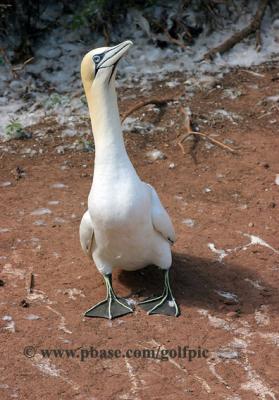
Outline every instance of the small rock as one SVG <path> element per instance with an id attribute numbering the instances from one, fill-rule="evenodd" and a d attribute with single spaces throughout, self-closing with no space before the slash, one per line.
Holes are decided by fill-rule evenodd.
<path id="1" fill-rule="evenodd" d="M 66 222 L 63 218 L 59 217 L 56 217 L 53 222 L 55 223 L 53 224 L 59 224 L 57 225 L 62 224 Z"/>
<path id="2" fill-rule="evenodd" d="M 61 146 L 57 146 L 55 150 L 58 154 L 64 154 L 65 152 L 65 146 L 59 145 Z"/>
<path id="3" fill-rule="evenodd" d="M 37 154 L 37 151 L 33 149 L 29 148 L 25 148 L 23 149 L 22 149 L 20 153 L 24 155 L 30 155 L 28 156 L 32 157 Z"/>
<path id="4" fill-rule="evenodd" d="M 29 303 L 24 299 L 22 301 L 21 299 L 20 306 L 24 308 L 28 308 L 29 307 Z"/>
<path id="5" fill-rule="evenodd" d="M 155 149 L 146 153 L 149 158 L 154 161 L 159 160 L 166 159 L 166 155 L 162 152 L 159 150 Z"/>
<path id="6" fill-rule="evenodd" d="M 277 185 L 279 185 L 279 174 L 276 174 L 275 183 Z"/>
<path id="7" fill-rule="evenodd" d="M 239 356 L 238 352 L 233 350 L 227 349 L 221 349 L 223 350 L 218 350 L 217 353 L 218 357 L 224 359 L 235 359 L 239 358 Z"/>
<path id="8" fill-rule="evenodd" d="M 206 187 L 206 188 L 203 189 L 204 194 L 205 193 L 208 193 L 212 191 L 211 189 Z"/>
<path id="9" fill-rule="evenodd" d="M 0 184 L 1 187 L 6 187 L 11 186 L 12 183 L 9 181 L 7 181 Z"/>
<path id="10" fill-rule="evenodd" d="M 248 227 L 254 227 L 254 223 L 250 222 L 248 225 Z"/>
<path id="11" fill-rule="evenodd" d="M 219 290 L 215 290 L 216 293 L 221 297 L 223 302 L 228 305 L 238 304 L 239 302 L 238 296 L 236 294 L 229 292 Z"/>
<path id="12" fill-rule="evenodd" d="M 1 278 L 0 280 L 0 287 L 2 287 L 6 284 L 5 283 Z"/>
<path id="13" fill-rule="evenodd" d="M 47 214 L 51 214 L 51 210 L 47 208 L 41 208 L 37 209 L 32 212 L 31 211 L 31 215 L 38 216 Z"/>
<path id="14" fill-rule="evenodd" d="M 51 188 L 60 189 L 65 188 L 68 186 L 62 183 L 56 183 L 52 185 L 51 184 Z"/>
<path id="15" fill-rule="evenodd" d="M 210 142 L 205 142 L 205 145 L 206 149 L 210 150 L 211 149 L 214 147 L 216 147 Z"/>
<path id="16" fill-rule="evenodd" d="M 187 226 L 192 228 L 193 226 L 194 228 L 195 222 L 196 221 L 190 218 L 186 218 L 188 219 L 185 219 L 181 222 Z"/>
<path id="17" fill-rule="evenodd" d="M 226 316 L 230 318 L 232 317 L 236 317 L 236 312 L 235 311 L 231 311 L 227 313 Z"/>
<path id="18" fill-rule="evenodd" d="M 33 314 L 29 314 L 26 318 L 28 320 L 37 320 L 41 318 L 37 315 Z"/>
<path id="19" fill-rule="evenodd" d="M 12 317 L 8 315 L 6 315 L 1 319 L 4 321 L 12 321 Z"/>
<path id="20" fill-rule="evenodd" d="M 169 165 L 169 169 L 174 169 L 176 165 L 174 163 L 170 163 Z"/>
<path id="21" fill-rule="evenodd" d="M 45 221 L 41 220 L 36 220 L 33 224 L 37 226 L 46 226 L 47 225 Z"/>
<path id="22" fill-rule="evenodd" d="M 227 145 L 234 144 L 234 141 L 231 139 L 227 138 L 225 139 L 224 139 L 223 143 Z"/>

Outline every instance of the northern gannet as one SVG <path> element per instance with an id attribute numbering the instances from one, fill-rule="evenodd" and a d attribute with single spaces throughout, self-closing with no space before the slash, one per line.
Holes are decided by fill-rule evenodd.
<path id="1" fill-rule="evenodd" d="M 94 261 L 99 271 L 104 277 L 107 293 L 106 299 L 100 302 L 84 313 L 86 317 L 102 317 L 111 319 L 134 311 L 126 299 L 118 297 L 115 293 L 112 286 L 112 271 L 116 268 L 133 271 L 151 265 L 155 265 L 164 270 L 164 290 L 161 296 L 143 301 L 139 304 L 150 314 L 162 314 L 178 316 L 179 310 L 170 288 L 169 271 L 172 263 L 171 246 L 175 241 L 175 233 L 170 217 L 162 205 L 156 191 L 152 186 L 141 181 L 134 168 L 127 154 L 123 138 L 115 88 L 115 77 L 117 64 L 132 44 L 129 40 L 116 46 L 99 48 L 92 50 L 85 55 L 81 64 L 81 75 L 89 109 L 95 145 L 95 161 L 93 181 L 88 200 L 88 209 L 83 216 L 80 225 L 80 240 L 83 251 Z"/>

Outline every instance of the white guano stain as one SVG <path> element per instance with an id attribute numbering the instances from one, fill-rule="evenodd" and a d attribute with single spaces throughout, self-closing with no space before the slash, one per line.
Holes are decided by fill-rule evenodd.
<path id="1" fill-rule="evenodd" d="M 80 389 L 79 385 L 74 382 L 70 379 L 68 377 L 64 376 L 64 371 L 60 369 L 59 369 L 48 359 L 43 358 L 43 356 L 39 354 L 37 354 L 31 359 L 30 359 L 34 367 L 36 367 L 39 371 L 45 375 L 50 376 L 56 378 L 58 378 L 66 383 L 75 391 L 79 391 Z"/>
<path id="2" fill-rule="evenodd" d="M 131 364 L 128 359 L 128 358 L 125 357 L 125 362 L 128 373 L 130 379 L 131 385 L 131 391 L 133 395 L 137 395 L 136 394 L 139 388 L 139 382 L 136 374 L 135 373 L 133 368 Z M 134 397 L 135 399 L 138 397 Z"/>
<path id="3" fill-rule="evenodd" d="M 266 326 L 270 324 L 270 319 L 268 313 L 268 306 L 264 305 L 263 304 L 260 308 L 255 311 L 255 319 L 257 324 L 261 326 Z"/>
<path id="4" fill-rule="evenodd" d="M 269 249 L 273 251 L 274 253 L 279 254 L 279 250 L 276 249 L 269 244 L 258 236 L 252 235 L 246 233 L 238 232 L 240 233 L 244 236 L 249 238 L 250 242 L 248 243 L 243 245 L 239 245 L 232 249 L 228 248 L 229 249 L 220 249 L 216 248 L 214 243 L 208 243 L 208 248 L 214 253 L 218 255 L 218 261 L 222 262 L 222 260 L 230 254 L 239 251 L 246 251 L 248 247 L 257 245 L 268 248 Z"/>
<path id="5" fill-rule="evenodd" d="M 277 400 L 275 395 L 273 391 L 272 391 L 262 379 L 257 372 L 253 369 L 248 360 L 247 354 L 244 361 L 245 362 L 241 364 L 244 368 L 245 371 L 247 375 L 247 382 L 243 383 L 241 386 L 242 389 L 246 391 L 250 391 L 255 393 L 261 400 Z"/>
<path id="6" fill-rule="evenodd" d="M 66 328 L 66 320 L 64 316 L 58 311 L 48 305 L 49 306 L 45 306 L 54 313 L 59 316 L 60 320 L 59 324 L 58 325 L 58 329 L 63 331 L 64 332 L 68 334 L 73 334 L 71 333 L 73 332 Z"/>

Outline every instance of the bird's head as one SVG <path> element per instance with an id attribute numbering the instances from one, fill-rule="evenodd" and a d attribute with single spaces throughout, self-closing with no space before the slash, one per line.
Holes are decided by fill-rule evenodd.
<path id="1" fill-rule="evenodd" d="M 130 41 L 124 41 L 118 45 L 111 47 L 104 47 L 92 50 L 85 55 L 82 61 L 81 66 L 81 75 L 83 83 L 85 90 L 89 89 L 93 85 L 93 81 L 96 84 L 110 84 L 114 80 L 116 71 L 116 67 L 118 63 L 122 57 L 133 43 Z"/>

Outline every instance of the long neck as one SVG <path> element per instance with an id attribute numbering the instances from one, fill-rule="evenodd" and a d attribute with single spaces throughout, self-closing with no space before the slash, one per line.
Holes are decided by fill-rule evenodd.
<path id="1" fill-rule="evenodd" d="M 94 82 L 87 92 L 87 97 L 89 108 L 91 121 L 95 144 L 96 153 L 95 158 L 95 162 L 100 162 L 108 160 L 117 159 L 120 157 L 123 159 L 128 158 L 125 147 L 123 137 L 117 101 L 117 97 L 114 84 L 112 81 L 109 85 L 95 84 L 94 86 Z"/>

